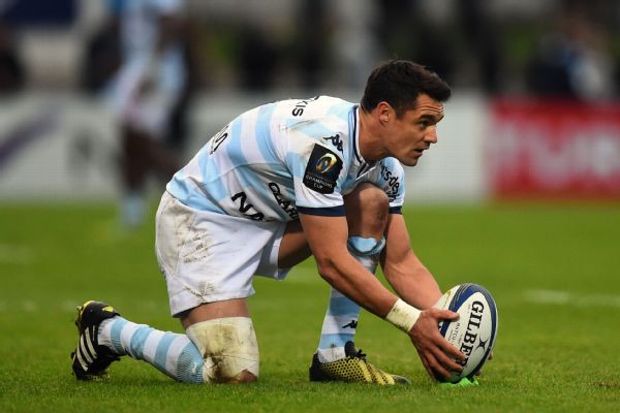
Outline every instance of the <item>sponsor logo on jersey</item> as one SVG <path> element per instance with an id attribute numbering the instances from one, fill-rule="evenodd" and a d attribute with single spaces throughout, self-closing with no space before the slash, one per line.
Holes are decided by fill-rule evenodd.
<path id="1" fill-rule="evenodd" d="M 358 321 L 354 319 L 348 323 L 342 326 L 342 328 L 347 328 L 356 329 L 358 325 Z"/>
<path id="2" fill-rule="evenodd" d="M 227 125 L 219 131 L 216 135 L 214 135 L 210 141 L 210 149 L 208 153 L 213 154 L 226 139 L 229 135 L 228 130 L 229 125 Z"/>
<path id="3" fill-rule="evenodd" d="M 279 185 L 274 182 L 270 182 L 268 185 L 275 199 L 278 204 L 288 215 L 293 221 L 299 218 L 298 213 L 292 201 L 286 199 L 282 193 Z"/>
<path id="4" fill-rule="evenodd" d="M 231 198 L 232 202 L 238 203 L 238 211 L 244 216 L 253 220 L 260 221 L 264 221 L 264 214 L 256 210 L 256 209 L 252 203 L 248 202 L 248 197 L 244 190 L 233 195 Z"/>
<path id="5" fill-rule="evenodd" d="M 331 136 L 327 137 L 323 137 L 324 140 L 329 141 L 342 153 L 343 153 L 343 142 L 340 134 L 338 134 Z"/>
<path id="6" fill-rule="evenodd" d="M 390 202 L 394 201 L 399 193 L 400 185 L 399 178 L 388 168 L 382 164 L 381 167 L 381 176 L 384 181 L 384 189 L 388 197 Z"/>
<path id="7" fill-rule="evenodd" d="M 307 105 L 311 102 L 317 100 L 320 96 L 316 96 L 311 98 L 298 101 L 295 105 L 295 106 L 291 112 L 292 116 L 297 117 L 302 116 Z"/>
<path id="8" fill-rule="evenodd" d="M 337 164 L 338 159 L 334 154 L 329 153 L 324 155 L 316 162 L 315 169 L 319 173 L 324 174 L 329 172 L 329 170 L 333 168 Z"/>
<path id="9" fill-rule="evenodd" d="M 329 149 L 318 144 L 315 144 L 306 167 L 303 182 L 305 186 L 317 192 L 324 194 L 334 193 L 334 189 L 343 164 L 341 159 L 333 152 Z"/>

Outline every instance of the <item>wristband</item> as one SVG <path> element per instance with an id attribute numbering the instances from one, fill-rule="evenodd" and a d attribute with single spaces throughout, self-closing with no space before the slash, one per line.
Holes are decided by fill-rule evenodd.
<path id="1" fill-rule="evenodd" d="M 408 333 L 419 318 L 421 311 L 403 301 L 403 300 L 399 298 L 388 313 L 385 318 L 388 321 L 398 328 Z"/>

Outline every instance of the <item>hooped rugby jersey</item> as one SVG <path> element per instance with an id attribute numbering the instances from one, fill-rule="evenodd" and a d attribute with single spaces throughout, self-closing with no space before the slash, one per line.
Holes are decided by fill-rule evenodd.
<path id="1" fill-rule="evenodd" d="M 187 165 L 175 174 L 167 186 L 167 191 L 187 206 L 200 210 L 263 221 L 288 221 L 298 219 L 298 213 L 331 216 L 344 216 L 343 195 L 349 194 L 360 182 L 371 182 L 384 190 L 389 198 L 390 212 L 399 213 L 403 203 L 405 190 L 403 166 L 394 158 L 389 157 L 372 164 L 365 161 L 359 152 L 359 109 L 357 105 L 334 97 L 320 96 L 306 99 L 280 101 L 263 105 L 242 114 L 233 120 L 207 142 Z"/>

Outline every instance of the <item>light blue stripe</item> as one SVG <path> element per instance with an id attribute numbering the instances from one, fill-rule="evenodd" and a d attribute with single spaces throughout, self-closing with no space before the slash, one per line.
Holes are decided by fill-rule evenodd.
<path id="1" fill-rule="evenodd" d="M 203 175 L 202 179 L 209 192 L 205 194 L 201 191 L 193 190 L 193 195 L 196 201 L 204 196 L 211 198 L 216 203 L 229 196 L 229 192 L 222 180 L 223 174 L 220 168 L 215 161 L 216 158 L 205 158 L 207 157 L 201 159 L 200 169 Z M 203 202 L 207 203 L 206 198 Z"/>
<path id="2" fill-rule="evenodd" d="M 326 349 L 334 347 L 343 347 L 349 341 L 354 341 L 354 334 L 322 334 L 320 340 L 319 345 L 319 349 Z"/>
<path id="3" fill-rule="evenodd" d="M 350 129 L 349 132 L 353 132 L 355 126 L 350 122 L 351 118 L 352 110 L 356 108 L 356 105 L 350 102 L 345 101 L 334 105 L 330 107 L 326 113 L 331 116 L 337 117 L 349 125 Z"/>
<path id="4" fill-rule="evenodd" d="M 229 143 L 220 149 L 225 149 L 228 156 L 232 165 L 243 165 L 247 163 L 245 156 L 242 149 L 242 123 L 243 119 L 238 117 L 230 123 L 229 130 L 230 136 L 227 138 Z M 225 171 L 219 171 L 222 172 L 227 172 Z"/>
<path id="5" fill-rule="evenodd" d="M 307 123 L 302 123 L 295 127 L 295 130 L 302 133 L 310 138 L 314 138 L 317 142 L 321 142 L 323 145 L 327 146 L 331 145 L 327 141 L 322 139 L 324 137 L 329 137 L 335 135 L 337 131 L 327 127 L 323 124 L 315 122 L 309 122 Z M 333 148 L 337 153 L 337 149 Z"/>
<path id="6" fill-rule="evenodd" d="M 256 137 L 260 152 L 266 163 L 279 163 L 277 155 L 273 149 L 273 144 L 271 134 L 271 123 L 276 104 L 271 104 L 264 105 L 259 108 L 255 129 L 256 131 Z"/>
<path id="7" fill-rule="evenodd" d="M 196 209 L 219 213 L 224 212 L 216 202 L 227 196 L 227 192 L 222 184 L 220 177 L 220 173 L 215 164 L 214 159 L 209 156 L 209 144 L 206 144 L 190 162 L 187 166 L 175 174 L 166 187 L 167 191 L 184 204 Z M 209 192 L 207 195 L 202 188 L 197 187 L 198 184 L 192 179 L 188 178 L 187 171 L 196 163 L 201 176 L 200 181 L 209 183 Z"/>
<path id="8" fill-rule="evenodd" d="M 144 345 L 148 337 L 153 330 L 153 329 L 145 325 L 139 326 L 131 337 L 128 351 L 134 358 L 139 359 L 143 359 Z"/>
<path id="9" fill-rule="evenodd" d="M 359 314 L 360 310 L 360 306 L 351 300 L 346 297 L 336 297 L 330 299 L 329 308 L 328 313 L 335 316 Z"/>
<path id="10" fill-rule="evenodd" d="M 204 367 L 204 360 L 199 351 L 193 343 L 189 342 L 183 349 L 179 356 L 176 376 L 178 380 L 187 383 L 203 383 L 204 381 L 203 371 Z"/>
<path id="11" fill-rule="evenodd" d="M 295 168 L 291 171 L 291 175 L 302 180 L 305 173 L 306 164 L 304 158 L 299 154 L 295 152 L 288 152 L 286 155 L 286 160 L 287 164 L 292 166 Z"/>
<path id="12" fill-rule="evenodd" d="M 223 213 L 223 209 L 221 208 L 209 198 L 209 194 L 206 194 L 199 190 L 188 185 L 186 181 L 173 180 L 168 183 L 166 190 L 182 203 L 194 209 L 218 213 Z M 216 185 L 213 187 L 217 188 L 222 185 Z M 215 184 L 219 183 L 217 180 Z"/>
<path id="13" fill-rule="evenodd" d="M 112 344 L 116 353 L 121 354 L 126 354 L 126 352 L 123 348 L 121 342 L 121 334 L 123 327 L 127 324 L 127 320 L 117 315 L 114 319 L 111 329 L 111 338 Z"/>
<path id="14" fill-rule="evenodd" d="M 153 362 L 156 367 L 166 374 L 171 374 L 166 371 L 166 362 L 168 351 L 177 334 L 169 333 L 165 333 L 164 335 L 158 344 Z"/>
<path id="15" fill-rule="evenodd" d="M 242 123 L 242 119 L 237 119 L 230 125 L 231 134 L 230 141 L 227 147 L 227 153 L 232 164 L 237 166 L 234 172 L 236 177 L 242 188 L 250 188 L 261 193 L 264 197 L 272 197 L 265 184 L 262 173 L 273 173 L 277 175 L 276 171 L 262 171 L 258 174 L 251 165 L 252 165 L 245 156 L 243 152 L 243 136 L 241 136 Z M 255 135 L 253 138 L 256 139 Z"/>
<path id="16" fill-rule="evenodd" d="M 337 117 L 345 124 L 347 125 L 348 129 L 347 134 L 349 138 L 347 143 L 348 149 L 343 152 L 344 164 L 346 165 L 350 164 L 351 157 L 356 150 L 355 145 L 355 137 L 357 125 L 355 111 L 357 106 L 349 102 L 343 102 L 343 103 L 335 105 L 328 110 L 327 114 Z"/>
<path id="17" fill-rule="evenodd" d="M 230 129 L 231 132 L 230 141 L 226 148 L 228 156 L 232 164 L 237 166 L 234 172 L 237 179 L 242 189 L 251 188 L 260 192 L 264 195 L 268 195 L 267 190 L 263 181 L 262 177 L 253 170 L 243 152 L 243 145 L 241 132 L 242 128 L 242 119 L 238 118 L 231 124 Z"/>

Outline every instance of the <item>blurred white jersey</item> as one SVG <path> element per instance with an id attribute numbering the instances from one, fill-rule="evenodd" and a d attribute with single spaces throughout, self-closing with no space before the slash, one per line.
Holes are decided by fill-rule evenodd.
<path id="1" fill-rule="evenodd" d="M 301 100 L 287 100 L 267 104 L 245 112 L 228 124 L 207 143 L 184 168 L 177 172 L 167 186 L 167 191 L 184 204 L 194 209 L 262 221 L 290 221 L 298 218 L 298 213 L 332 216 L 344 216 L 343 195 L 350 193 L 360 182 L 371 182 L 384 190 L 389 198 L 391 212 L 400 212 L 403 203 L 405 188 L 403 167 L 395 158 L 386 158 L 373 164 L 366 163 L 359 151 L 359 109 L 357 105 L 337 98 L 322 96 Z"/>
<path id="2" fill-rule="evenodd" d="M 161 34 L 161 17 L 180 17 L 184 5 L 183 0 L 125 0 L 120 11 L 123 64 L 112 83 L 109 95 L 109 102 L 112 109 L 121 119 L 139 129 L 144 130 L 154 137 L 160 136 L 166 128 L 169 115 L 180 96 L 186 81 L 186 74 L 181 44 L 172 43 L 159 52 L 157 47 Z M 150 84 L 149 91 L 145 93 L 144 88 L 145 84 Z"/>
<path id="3" fill-rule="evenodd" d="M 159 19 L 164 16 L 176 16 L 181 13 L 183 6 L 183 0 L 126 0 L 121 11 L 121 20 L 123 51 L 125 59 L 130 59 L 143 58 L 152 56 L 155 52 L 160 34 L 159 25 Z"/>

